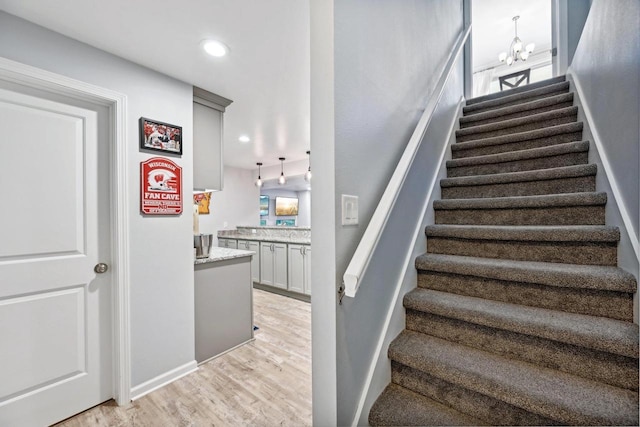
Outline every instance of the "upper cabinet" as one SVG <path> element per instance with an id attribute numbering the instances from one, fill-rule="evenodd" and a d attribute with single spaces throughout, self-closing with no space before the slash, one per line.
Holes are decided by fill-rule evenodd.
<path id="1" fill-rule="evenodd" d="M 223 190 L 223 165 L 224 161 L 223 154 L 223 121 L 225 109 L 233 101 L 196 87 L 193 87 L 193 94 L 193 181 L 194 190 Z"/>

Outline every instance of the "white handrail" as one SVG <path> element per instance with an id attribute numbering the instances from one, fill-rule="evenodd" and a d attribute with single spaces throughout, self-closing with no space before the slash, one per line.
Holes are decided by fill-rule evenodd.
<path id="1" fill-rule="evenodd" d="M 373 252 L 377 245 L 399 193 L 418 150 L 424 135 L 431 121 L 434 112 L 443 94 L 445 86 L 452 72 L 454 66 L 469 36 L 471 29 L 470 24 L 458 38 L 454 48 L 448 58 L 446 65 L 434 90 L 435 96 L 431 97 L 414 131 L 369 223 L 343 276 L 345 296 L 354 297 L 360 285 L 360 280 L 369 263 Z"/>

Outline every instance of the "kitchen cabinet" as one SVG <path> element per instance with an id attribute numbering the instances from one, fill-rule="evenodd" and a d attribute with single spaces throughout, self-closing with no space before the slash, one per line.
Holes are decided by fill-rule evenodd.
<path id="1" fill-rule="evenodd" d="M 288 289 L 291 291 L 310 295 L 310 265 L 311 249 L 310 245 L 288 244 Z"/>
<path id="2" fill-rule="evenodd" d="M 259 242 L 255 241 L 245 240 L 238 240 L 238 249 L 253 251 L 255 252 L 252 258 L 251 265 L 252 277 L 252 281 L 256 283 L 260 283 L 260 261 L 261 257 L 260 250 L 260 246 Z"/>
<path id="3" fill-rule="evenodd" d="M 237 240 L 233 239 L 218 238 L 218 246 L 221 247 L 234 249 L 238 249 L 238 244 Z"/>
<path id="4" fill-rule="evenodd" d="M 193 93 L 193 186 L 195 190 L 223 190 L 223 118 L 225 109 L 232 101 L 194 86 Z"/>
<path id="5" fill-rule="evenodd" d="M 287 243 L 260 242 L 260 283 L 271 286 L 277 287 L 283 289 L 287 289 L 288 278 L 287 255 Z"/>

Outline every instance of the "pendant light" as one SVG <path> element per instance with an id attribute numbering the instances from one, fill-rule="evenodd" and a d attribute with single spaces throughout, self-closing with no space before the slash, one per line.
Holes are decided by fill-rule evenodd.
<path id="1" fill-rule="evenodd" d="M 255 186 L 259 188 L 262 187 L 263 183 L 261 179 L 261 167 L 263 163 L 259 162 L 255 164 L 258 166 L 259 170 L 259 174 L 258 178 L 255 183 Z"/>
<path id="2" fill-rule="evenodd" d="M 535 45 L 534 43 L 530 43 L 525 47 L 522 41 L 518 36 L 517 29 L 517 22 L 520 16 L 514 16 L 512 20 L 515 26 L 515 36 L 510 45 L 508 52 L 501 52 L 498 57 L 498 58 L 501 63 L 506 63 L 509 67 L 519 60 L 526 61 L 533 52 Z"/>
<path id="3" fill-rule="evenodd" d="M 305 174 L 304 177 L 305 181 L 310 182 L 312 177 L 312 175 L 310 167 L 310 158 L 309 161 L 309 165 L 308 170 Z M 307 151 L 306 154 L 310 156 L 310 151 Z"/>
<path id="4" fill-rule="evenodd" d="M 286 183 L 286 179 L 284 175 L 283 168 L 283 163 L 285 159 L 284 157 L 280 157 L 279 159 L 281 162 L 281 174 L 278 180 L 278 182 L 280 185 L 284 185 Z"/>

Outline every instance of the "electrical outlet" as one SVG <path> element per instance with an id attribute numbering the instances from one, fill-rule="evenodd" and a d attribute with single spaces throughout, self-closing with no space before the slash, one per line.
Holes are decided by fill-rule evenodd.
<path id="1" fill-rule="evenodd" d="M 358 225 L 358 196 L 348 195 L 342 194 L 342 225 Z"/>

